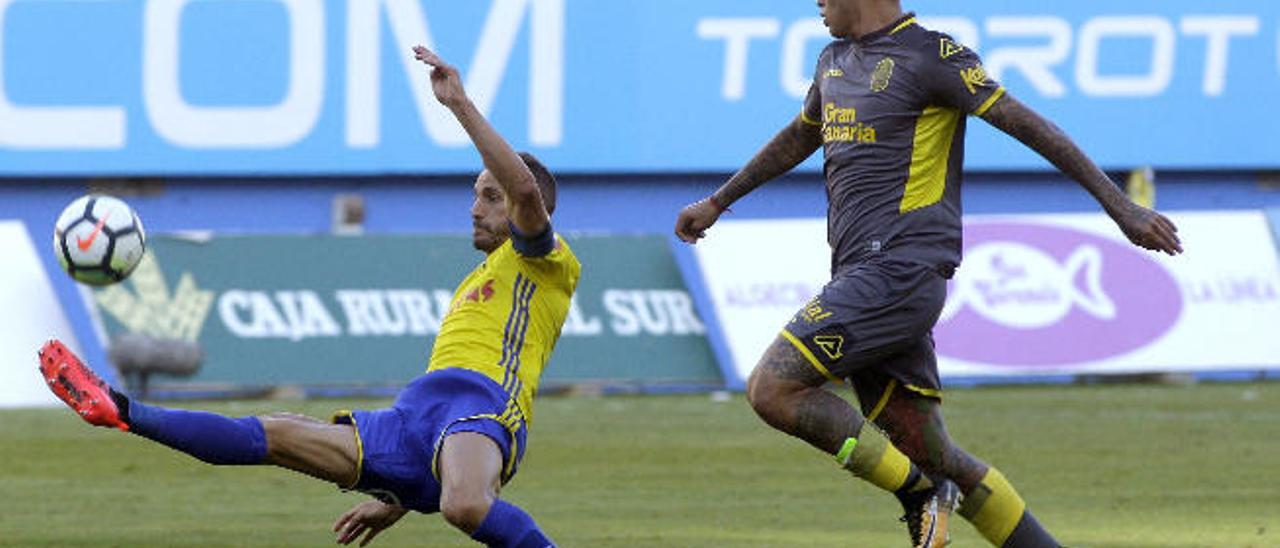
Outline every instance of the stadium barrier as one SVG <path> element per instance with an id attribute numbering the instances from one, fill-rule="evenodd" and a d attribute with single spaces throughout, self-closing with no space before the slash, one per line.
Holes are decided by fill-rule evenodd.
<path id="1" fill-rule="evenodd" d="M 204 364 L 188 383 L 168 384 L 167 388 L 268 386 L 280 384 L 321 387 L 348 386 L 397 386 L 425 369 L 432 343 L 458 283 L 483 258 L 467 236 L 238 236 L 190 238 L 153 236 L 146 259 L 126 282 L 94 291 L 92 299 L 110 338 L 131 332 L 160 338 L 196 341 L 204 351 Z M 655 236 L 570 236 L 566 238 L 584 266 L 578 291 L 560 340 L 544 375 L 544 385 L 599 385 L 611 389 L 685 389 L 723 386 L 707 341 L 705 325 L 696 313 L 664 238 Z"/>
<path id="2" fill-rule="evenodd" d="M 80 352 L 80 345 L 66 314 L 55 296 L 42 262 L 24 224 L 20 221 L 0 220 L 0 294 L 0 303 L 4 304 L 5 314 L 0 315 L 0 408 L 53 405 L 58 403 L 47 389 L 36 368 L 36 352 L 45 341 L 52 337 L 60 338 L 74 351 Z"/>
<path id="3" fill-rule="evenodd" d="M 1280 249 L 1280 208 L 1268 208 L 1267 213 L 1268 219 L 1272 228 L 1273 240 L 1279 251 Z"/>
<path id="4" fill-rule="evenodd" d="M 965 261 L 950 283 L 948 299 L 935 333 L 941 375 L 949 380 L 1026 380 L 1056 376 L 1263 371 L 1280 369 L 1280 341 L 1268 326 L 1280 325 L 1280 268 L 1270 226 L 1262 211 L 1172 212 L 1187 253 L 1172 257 L 1154 254 L 1131 246 L 1107 216 L 1099 214 L 1058 214 L 966 217 Z M 691 285 L 706 285 L 696 295 L 704 316 L 716 319 L 711 335 L 729 366 L 724 369 L 728 383 L 740 387 L 766 345 L 829 279 L 825 219 L 721 221 L 714 236 L 695 247 Z"/>

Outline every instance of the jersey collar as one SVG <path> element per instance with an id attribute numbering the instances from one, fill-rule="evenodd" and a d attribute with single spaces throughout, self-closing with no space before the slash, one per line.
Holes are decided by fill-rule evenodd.
<path id="1" fill-rule="evenodd" d="M 894 34 L 916 23 L 916 16 L 914 12 L 906 12 L 903 16 L 891 23 L 881 28 L 855 39 L 856 42 L 865 44 L 881 37 Z"/>

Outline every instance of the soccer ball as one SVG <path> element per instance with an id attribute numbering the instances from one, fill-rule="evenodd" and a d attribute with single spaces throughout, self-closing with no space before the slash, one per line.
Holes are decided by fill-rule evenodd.
<path id="1" fill-rule="evenodd" d="M 65 208 L 56 221 L 53 243 L 55 253 L 63 269 L 75 280 L 92 286 L 103 286 L 122 281 L 136 268 L 145 253 L 145 234 L 141 221 L 133 210 L 122 200 L 106 195 L 90 194 L 76 199 Z"/>

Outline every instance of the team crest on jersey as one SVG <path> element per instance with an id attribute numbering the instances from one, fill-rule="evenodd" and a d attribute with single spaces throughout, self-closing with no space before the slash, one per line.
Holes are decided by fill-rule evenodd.
<path id="1" fill-rule="evenodd" d="M 877 64 L 870 81 L 870 87 L 873 92 L 880 92 L 887 88 L 890 80 L 892 76 L 895 63 L 892 58 L 884 58 Z"/>
<path id="2" fill-rule="evenodd" d="M 494 283 L 494 279 L 488 279 L 482 286 L 474 288 L 464 296 L 464 301 L 471 302 L 487 302 L 493 297 L 494 293 L 493 287 Z"/>
<path id="3" fill-rule="evenodd" d="M 946 59 L 964 50 L 966 48 L 962 45 L 948 38 L 944 37 L 940 39 L 940 59 Z"/>

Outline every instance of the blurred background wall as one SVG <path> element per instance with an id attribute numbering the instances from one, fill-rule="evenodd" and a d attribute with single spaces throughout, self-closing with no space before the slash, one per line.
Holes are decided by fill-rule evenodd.
<path id="1" fill-rule="evenodd" d="M 606 3 L 563 0 L 498 0 L 460 3 L 443 0 L 170 2 L 48 1 L 0 1 L 0 219 L 21 222 L 33 246 L 17 235 L 0 240 L 8 271 L 27 283 L 6 283 L 4 306 L 15 318 L 34 318 L 54 305 L 53 323 L 3 343 L 3 369 L 24 367 L 45 333 L 74 340 L 93 363 L 103 364 L 111 333 L 128 329 L 102 310 L 99 299 L 60 273 L 47 245 L 58 210 L 90 189 L 120 195 L 135 207 L 152 236 L 309 238 L 421 236 L 465 262 L 472 180 L 482 164 L 458 127 L 429 96 L 423 68 L 411 62 L 409 46 L 423 42 L 460 67 L 475 101 L 517 148 L 537 153 L 561 179 L 556 229 L 583 237 L 668 237 L 678 208 L 714 189 L 798 111 L 817 54 L 829 39 L 810 2 L 743 1 Z M 1108 4 L 966 2 L 904 2 L 928 26 L 946 31 L 983 55 L 986 70 L 1017 96 L 1058 123 L 1119 182 L 1143 165 L 1155 168 L 1154 206 L 1170 213 L 1259 212 L 1275 229 L 1280 199 L 1280 113 L 1270 100 L 1280 88 L 1280 6 L 1262 2 L 1129 2 Z M 685 374 L 648 378 L 638 366 L 620 375 L 602 358 L 599 370 L 562 379 L 703 389 L 740 382 L 708 270 L 750 271 L 750 263 L 708 263 L 671 244 L 661 272 L 625 287 L 599 286 L 599 303 L 584 303 L 581 330 L 601 318 L 605 334 L 694 357 Z M 1019 144 L 971 118 L 963 203 L 969 215 L 1096 213 L 1093 199 Z M 1193 302 L 1201 284 L 1248 305 L 1248 315 L 1215 308 L 1224 317 L 1248 318 L 1229 328 L 1260 334 L 1257 318 L 1280 317 L 1280 287 L 1271 240 L 1260 268 L 1197 272 L 1197 283 L 1171 269 L 1183 300 Z M 735 205 L 731 220 L 820 219 L 826 207 L 818 155 L 794 172 Z M 692 298 L 701 328 L 677 334 L 700 342 L 670 345 L 675 323 L 630 335 L 621 311 L 679 310 L 663 290 Z M 275 260 L 218 265 L 226 271 L 310 272 L 307 263 L 279 255 Z M 1217 369 L 1262 376 L 1280 363 L 1280 349 L 1263 341 L 1253 362 Z M 1221 231 L 1195 240 L 1231 253 L 1257 255 L 1257 245 Z M 603 242 L 598 270 L 626 272 L 628 258 Z M 163 279 L 176 289 L 183 267 L 159 258 Z M 1061 379 L 1081 372 L 1059 363 L 1032 380 Z M 417 371 L 423 349 L 394 357 Z M 761 255 L 792 242 L 761 241 Z M 254 354 L 218 357 L 211 360 L 257 360 Z M 430 337 L 409 337 L 424 349 Z M 1144 369 L 1140 358 L 1124 371 Z"/>

